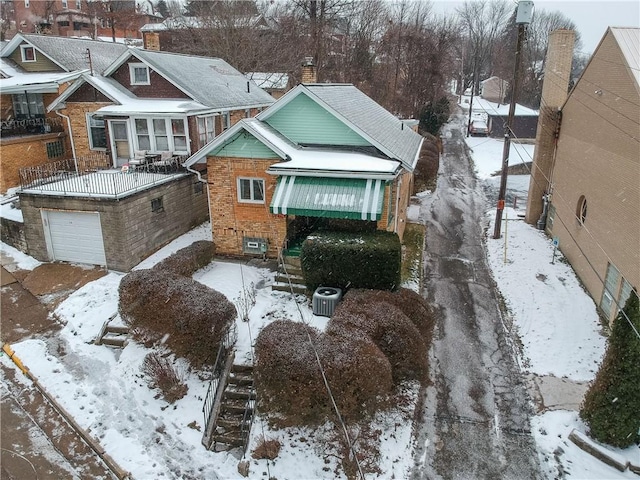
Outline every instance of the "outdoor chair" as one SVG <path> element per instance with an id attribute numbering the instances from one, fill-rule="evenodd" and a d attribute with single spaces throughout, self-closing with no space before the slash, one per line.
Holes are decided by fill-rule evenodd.
<path id="1" fill-rule="evenodd" d="M 161 152 L 159 160 L 154 161 L 153 164 L 154 169 L 158 172 L 167 173 L 174 170 L 175 164 L 175 160 L 174 156 L 172 152 Z"/>
<path id="2" fill-rule="evenodd" d="M 143 150 L 135 150 L 133 159 L 129 159 L 129 166 L 135 169 L 141 168 L 146 166 L 147 162 L 147 151 Z"/>

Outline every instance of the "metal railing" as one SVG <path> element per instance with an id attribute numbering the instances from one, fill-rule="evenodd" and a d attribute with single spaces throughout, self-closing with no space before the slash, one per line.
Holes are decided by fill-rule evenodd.
<path id="1" fill-rule="evenodd" d="M 32 135 L 37 135 L 49 133 L 56 133 L 63 132 L 64 130 L 61 118 L 55 118 L 40 116 L 36 117 L 9 119 L 0 121 L 0 137 L 5 138 L 10 137 Z"/>
<path id="2" fill-rule="evenodd" d="M 225 378 L 221 378 L 226 360 L 231 351 L 236 339 L 236 332 L 232 329 L 228 329 L 224 334 L 218 348 L 215 361 L 213 367 L 213 377 L 210 382 L 205 398 L 203 408 L 205 432 L 210 421 L 213 408 L 219 389 L 224 387 Z"/>
<path id="3" fill-rule="evenodd" d="M 254 385 L 252 380 L 250 387 L 249 392 L 249 397 L 245 405 L 245 409 L 241 426 L 240 437 L 242 441 L 242 446 L 243 454 L 245 453 L 248 446 L 248 442 L 251 429 L 253 421 L 255 414 L 255 407 L 256 403 Z"/>
<path id="4" fill-rule="evenodd" d="M 47 163 L 39 166 L 20 169 L 20 184 L 23 191 L 35 191 L 39 193 L 95 197 L 103 197 L 118 198 L 129 195 L 137 191 L 168 181 L 170 174 L 187 172 L 179 166 L 184 157 L 180 157 L 176 162 L 176 166 L 172 171 L 156 170 L 151 168 L 127 169 L 116 170 L 112 168 L 111 160 L 105 155 L 97 155 L 90 157 L 80 157 L 75 161 L 71 159 Z"/>

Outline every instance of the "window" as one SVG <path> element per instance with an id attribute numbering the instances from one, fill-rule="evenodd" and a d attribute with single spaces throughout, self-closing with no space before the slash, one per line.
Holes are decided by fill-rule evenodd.
<path id="1" fill-rule="evenodd" d="M 264 180 L 256 178 L 238 178 L 238 202 L 255 203 L 264 203 Z"/>
<path id="2" fill-rule="evenodd" d="M 632 291 L 632 286 L 620 273 L 615 265 L 609 263 L 607 267 L 603 292 L 600 304 L 600 307 L 606 318 L 610 320 L 615 317 L 618 313 L 625 305 Z"/>
<path id="3" fill-rule="evenodd" d="M 21 45 L 21 54 L 22 62 L 35 62 L 36 60 L 36 55 L 34 47 L 26 45 Z"/>
<path id="4" fill-rule="evenodd" d="M 68 0 L 62 0 L 62 7 L 63 9 L 67 9 L 68 7 Z"/>
<path id="5" fill-rule="evenodd" d="M 87 114 L 87 126 L 90 150 L 106 150 L 107 146 L 105 122 L 104 118 L 96 115 Z"/>
<path id="6" fill-rule="evenodd" d="M 163 204 L 163 200 L 162 196 L 157 198 L 151 200 L 151 206 L 152 212 L 160 212 L 164 211 Z"/>
<path id="7" fill-rule="evenodd" d="M 25 93 L 23 94 L 16 94 L 12 95 L 14 114 L 17 118 L 30 118 L 38 116 L 43 116 L 45 112 L 42 94 L 38 93 Z"/>
<path id="8" fill-rule="evenodd" d="M 245 118 L 250 118 L 251 116 L 251 109 L 245 109 Z"/>
<path id="9" fill-rule="evenodd" d="M 61 27 L 68 27 L 69 25 L 69 21 L 58 21 L 58 26 Z"/>
<path id="10" fill-rule="evenodd" d="M 586 219 L 587 215 L 587 203 L 586 199 L 584 195 L 581 195 L 578 201 L 576 212 L 576 217 L 578 221 L 581 227 L 584 223 Z"/>
<path id="11" fill-rule="evenodd" d="M 215 127 L 214 116 L 208 116 L 204 117 L 198 117 L 197 119 L 199 143 L 200 148 L 210 141 L 215 137 Z"/>
<path id="12" fill-rule="evenodd" d="M 130 81 L 131 85 L 150 85 L 149 74 L 149 68 L 145 64 L 139 63 L 129 63 L 130 75 Z"/>
<path id="13" fill-rule="evenodd" d="M 53 142 L 49 142 L 45 144 L 48 158 L 51 159 L 60 157 L 64 155 L 64 145 L 61 139 Z"/>
<path id="14" fill-rule="evenodd" d="M 81 10 L 82 8 L 82 0 L 76 0 L 76 8 L 77 10 Z"/>
<path id="15" fill-rule="evenodd" d="M 186 125 L 184 119 L 148 118 L 136 118 L 134 121 L 135 133 L 137 144 L 137 150 L 145 150 L 155 152 L 160 152 L 165 151 L 188 154 Z"/>
<path id="16" fill-rule="evenodd" d="M 229 128 L 230 128 L 231 124 L 230 117 L 230 112 L 227 111 L 222 114 L 223 130 L 223 131 Z"/>

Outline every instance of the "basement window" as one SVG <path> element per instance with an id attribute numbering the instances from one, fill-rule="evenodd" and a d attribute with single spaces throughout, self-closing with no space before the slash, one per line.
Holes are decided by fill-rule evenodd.
<path id="1" fill-rule="evenodd" d="M 53 142 L 49 142 L 45 144 L 47 153 L 48 159 L 58 158 L 64 155 L 64 145 L 61 139 Z"/>
<path id="2" fill-rule="evenodd" d="M 162 196 L 157 198 L 151 200 L 151 206 L 152 212 L 160 212 L 164 211 L 163 204 L 163 200 Z"/>

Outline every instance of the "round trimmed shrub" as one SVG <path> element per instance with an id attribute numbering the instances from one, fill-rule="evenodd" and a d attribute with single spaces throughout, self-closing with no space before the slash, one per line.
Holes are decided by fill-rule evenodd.
<path id="1" fill-rule="evenodd" d="M 399 383 L 404 380 L 413 379 L 423 380 L 427 372 L 427 345 L 417 328 L 403 312 L 391 303 L 370 297 L 362 293 L 353 295 L 349 293 L 336 309 L 328 324 L 327 333 L 338 333 L 344 335 L 352 335 L 356 332 L 360 332 L 368 337 L 387 357 L 391 366 L 394 383 Z"/>
<path id="2" fill-rule="evenodd" d="M 119 312 L 123 320 L 130 328 L 135 339 L 146 344 L 162 342 L 174 353 L 189 360 L 193 366 L 198 367 L 214 360 L 216 350 L 224 332 L 230 327 L 236 316 L 235 306 L 221 293 L 214 290 L 189 278 L 159 270 L 138 270 L 129 273 L 122 279 L 119 289 Z"/>
<path id="3" fill-rule="evenodd" d="M 215 247 L 213 241 L 202 240 L 194 242 L 188 246 L 177 251 L 168 257 L 156 264 L 152 269 L 183 276 L 190 276 L 196 271 L 208 265 L 213 259 L 215 255 Z"/>
<path id="4" fill-rule="evenodd" d="M 341 414 L 345 419 L 352 420 L 359 419 L 373 412 L 381 401 L 386 398 L 392 387 L 391 370 L 388 360 L 371 341 L 357 336 L 345 337 L 338 335 L 326 335 L 301 323 L 284 320 L 277 320 L 268 325 L 260 333 L 255 344 L 256 360 L 254 372 L 259 397 L 262 409 L 279 414 L 278 418 L 271 419 L 280 426 L 318 425 L 333 417 L 334 410 L 309 340 L 309 335 L 315 346 L 333 394 Z"/>

